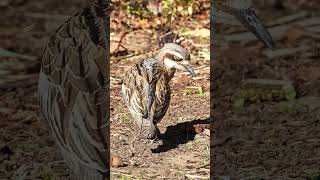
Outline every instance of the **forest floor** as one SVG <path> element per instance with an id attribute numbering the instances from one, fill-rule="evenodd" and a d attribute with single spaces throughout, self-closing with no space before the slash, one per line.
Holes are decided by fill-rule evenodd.
<path id="1" fill-rule="evenodd" d="M 221 177 L 239 179 L 320 179 L 320 133 L 319 129 L 320 117 L 320 62 L 319 45 L 320 15 L 316 9 L 320 5 L 313 1 L 294 1 L 282 1 L 276 4 L 264 0 L 265 4 L 254 3 L 258 14 L 268 26 L 277 47 L 272 51 L 268 49 L 241 28 L 223 25 L 217 26 L 216 43 L 217 51 L 212 51 L 214 55 L 212 70 L 214 74 L 212 91 L 214 98 L 213 120 L 211 144 L 211 161 L 213 165 L 212 177 Z M 273 97 L 273 93 L 287 85 L 293 87 L 296 96 L 286 96 L 286 98 Z M 251 86 L 245 85 L 250 81 Z"/>
<path id="2" fill-rule="evenodd" d="M 213 77 L 211 91 L 214 100 L 212 112 L 211 147 L 209 143 L 210 135 L 208 128 L 210 107 L 210 96 L 209 65 L 210 31 L 209 9 L 205 9 L 189 18 L 178 19 L 173 30 L 185 38 L 185 45 L 192 55 L 192 64 L 198 76 L 192 79 L 186 72 L 178 72 L 171 83 L 172 97 L 169 110 L 159 125 L 162 136 L 160 142 L 142 141 L 136 142 L 134 147 L 129 146 L 132 139 L 131 128 L 132 119 L 121 98 L 119 82 L 126 70 L 141 59 L 152 56 L 158 48 L 154 29 L 157 19 L 153 22 L 127 17 L 123 10 L 111 16 L 111 75 L 112 79 L 111 106 L 111 132 L 112 178 L 117 179 L 209 179 L 209 159 L 213 166 L 212 177 L 259 179 L 319 179 L 320 173 L 320 72 L 319 53 L 320 25 L 319 2 L 313 1 L 296 1 L 293 5 L 291 1 L 281 1 L 284 5 L 264 4 L 256 4 L 257 13 L 270 28 L 277 48 L 271 52 L 254 38 L 247 34 L 243 28 L 223 25 L 217 25 L 217 47 L 211 51 L 214 55 L 212 67 Z M 5 50 L 17 53 L 8 57 L 0 56 L 0 179 L 70 179 L 70 172 L 61 159 L 60 153 L 48 127 L 39 111 L 37 95 L 37 85 L 39 66 L 43 49 L 51 33 L 66 20 L 91 1 L 77 1 L 47 0 L 36 3 L 30 0 L 17 0 L 9 1 L 3 0 L 0 4 L 1 17 L 0 38 L 1 55 Z M 296 94 L 294 99 L 279 98 L 263 99 L 246 97 L 244 105 L 234 107 L 235 94 L 247 89 L 242 84 L 249 79 L 268 80 L 280 80 L 294 87 Z"/>
<path id="3" fill-rule="evenodd" d="M 187 48 L 191 48 L 192 63 L 198 76 L 193 79 L 186 72 L 178 72 L 175 78 L 171 81 L 172 93 L 171 106 L 163 120 L 159 125 L 163 139 L 157 143 L 147 142 L 140 142 L 134 147 L 136 154 L 132 155 L 128 145 L 132 138 L 130 131 L 131 118 L 120 97 L 117 81 L 129 67 L 138 61 L 153 54 L 157 47 L 156 36 L 150 24 L 137 18 L 127 19 L 122 5 L 121 18 L 113 16 L 111 20 L 111 49 L 119 43 L 112 41 L 124 32 L 128 32 L 121 43 L 128 51 L 124 53 L 120 51 L 112 53 L 111 64 L 112 89 L 111 96 L 111 153 L 113 160 L 117 159 L 121 160 L 121 165 L 112 168 L 112 179 L 126 178 L 137 179 L 141 178 L 148 179 L 155 177 L 164 177 L 176 179 L 188 177 L 203 177 L 209 179 L 209 106 L 209 22 L 208 16 L 209 8 L 196 19 L 200 20 L 195 22 L 190 19 L 180 23 L 182 28 L 174 28 L 175 32 L 184 28 L 181 32 L 189 44 Z M 0 19 L 2 23 L 0 30 L 1 57 L 0 68 L 1 77 L 0 82 L 0 128 L 1 139 L 0 150 L 0 179 L 69 179 L 73 177 L 62 159 L 59 151 L 46 122 L 39 111 L 37 92 L 38 73 L 40 68 L 39 64 L 44 47 L 50 35 L 66 20 L 87 5 L 91 1 L 72 2 L 46 0 L 36 3 L 28 0 L 4 1 L 0 3 L 0 8 L 3 13 Z M 126 26 L 120 26 L 130 21 L 139 27 L 130 29 Z M 196 28 L 202 30 L 205 34 L 194 33 Z M 10 51 L 8 56 L 4 50 Z"/>
<path id="4" fill-rule="evenodd" d="M 157 20 L 141 20 L 137 18 L 127 18 L 122 10 L 116 11 L 111 15 L 111 51 L 114 55 L 111 58 L 111 75 L 112 79 L 111 104 L 111 161 L 112 167 L 111 171 L 112 179 L 117 179 L 125 177 L 132 179 L 194 179 L 200 178 L 209 179 L 210 169 L 210 153 L 209 146 L 210 138 L 209 123 L 210 88 L 209 79 L 210 69 L 209 64 L 210 56 L 209 52 L 210 44 L 210 40 L 209 7 L 206 10 L 190 19 L 183 19 L 176 22 L 172 31 L 180 35 L 186 39 L 181 44 L 191 52 L 191 61 L 192 65 L 198 77 L 193 78 L 186 72 L 182 71 L 178 71 L 170 84 L 172 92 L 170 106 L 164 118 L 158 125 L 161 132 L 161 136 L 159 141 L 154 142 L 150 140 L 142 140 L 135 142 L 133 148 L 131 143 L 133 139 L 132 130 L 132 118 L 125 105 L 121 95 L 121 87 L 120 83 L 125 73 L 131 66 L 145 58 L 154 56 L 158 48 L 157 35 L 156 31 L 150 27 L 157 26 Z M 125 22 L 133 27 L 129 29 L 125 26 L 120 26 Z M 118 50 L 119 45 L 122 45 Z"/>

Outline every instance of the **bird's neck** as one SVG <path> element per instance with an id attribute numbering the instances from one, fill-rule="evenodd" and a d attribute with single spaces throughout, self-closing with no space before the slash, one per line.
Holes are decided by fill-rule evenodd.
<path id="1" fill-rule="evenodd" d="M 163 68 L 163 70 L 164 70 L 167 81 L 169 81 L 174 77 L 176 70 L 173 66 L 170 66 L 170 64 L 165 63 L 169 61 L 166 61 L 166 59 L 173 59 L 173 55 L 169 53 L 163 52 L 165 53 L 161 53 L 161 51 L 156 57 L 156 59 L 158 59 Z"/>
<path id="2" fill-rule="evenodd" d="M 168 82 L 171 81 L 172 78 L 174 77 L 176 70 L 175 68 L 170 68 L 172 69 L 165 69 L 166 71 L 165 75 Z"/>
<path id="3" fill-rule="evenodd" d="M 97 45 L 101 45 L 104 49 L 109 50 L 110 43 L 109 45 L 108 40 L 109 29 L 108 28 L 110 23 L 108 17 L 109 19 L 110 8 L 110 4 L 108 0 L 95 0 L 93 4 L 85 8 L 84 9 L 81 14 L 84 19 L 84 23 L 85 23 L 89 30 L 91 40 Z"/>

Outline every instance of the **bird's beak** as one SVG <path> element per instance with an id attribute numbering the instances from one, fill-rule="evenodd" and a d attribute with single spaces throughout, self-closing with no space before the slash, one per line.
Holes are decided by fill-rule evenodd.
<path id="1" fill-rule="evenodd" d="M 255 12 L 252 8 L 247 9 L 235 10 L 235 15 L 238 20 L 250 31 L 269 48 L 272 49 L 274 49 L 274 43 L 271 35 L 267 29 L 262 23 L 257 16 Z"/>
<path id="2" fill-rule="evenodd" d="M 188 63 L 181 63 L 182 66 L 189 72 L 190 72 L 190 73 L 192 76 L 193 77 L 197 76 L 196 75 L 191 65 L 187 62 Z"/>

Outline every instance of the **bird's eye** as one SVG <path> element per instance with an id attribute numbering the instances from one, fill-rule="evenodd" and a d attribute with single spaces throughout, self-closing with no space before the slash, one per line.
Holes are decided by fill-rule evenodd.
<path id="1" fill-rule="evenodd" d="M 178 57 L 179 56 L 174 56 L 175 60 L 178 61 L 182 61 L 182 58 Z"/>

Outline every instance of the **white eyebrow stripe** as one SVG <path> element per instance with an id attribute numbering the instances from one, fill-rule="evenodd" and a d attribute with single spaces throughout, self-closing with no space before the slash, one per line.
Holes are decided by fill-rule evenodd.
<path id="1" fill-rule="evenodd" d="M 178 65 L 175 61 L 171 60 L 172 59 L 165 58 L 164 61 L 165 66 L 169 68 L 176 68 Z"/>

